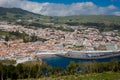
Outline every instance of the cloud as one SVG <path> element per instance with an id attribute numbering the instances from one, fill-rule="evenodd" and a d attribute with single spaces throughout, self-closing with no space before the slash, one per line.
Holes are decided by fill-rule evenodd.
<path id="1" fill-rule="evenodd" d="M 120 16 L 120 12 L 114 12 L 114 15 Z"/>
<path id="2" fill-rule="evenodd" d="M 104 7 L 98 6 L 91 2 L 87 2 L 75 3 L 67 5 L 63 4 L 49 3 L 43 3 L 33 2 L 26 0 L 0 0 L 0 6 L 2 7 L 6 7 L 10 8 L 14 7 L 21 8 L 25 10 L 26 10 L 36 13 L 44 15 L 53 16 L 62 16 L 77 15 L 86 15 L 90 14 L 92 15 L 107 14 L 111 14 L 118 15 L 119 9 L 113 5 L 108 5 L 110 6 Z"/>

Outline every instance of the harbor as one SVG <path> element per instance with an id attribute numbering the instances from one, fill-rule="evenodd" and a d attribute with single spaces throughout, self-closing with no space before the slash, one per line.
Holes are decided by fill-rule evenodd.
<path id="1" fill-rule="evenodd" d="M 89 59 L 87 60 L 93 59 L 91 60 L 99 59 L 110 58 L 118 56 L 120 56 L 120 50 L 112 51 L 113 50 L 109 51 L 68 51 L 67 53 L 59 54 L 55 54 L 58 56 L 69 58 L 82 59 Z"/>
<path id="2" fill-rule="evenodd" d="M 87 60 L 93 59 L 91 60 L 99 59 L 110 58 L 118 56 L 120 56 L 120 50 L 116 50 L 112 51 L 114 50 L 99 51 L 71 51 L 57 50 L 46 50 L 42 51 L 38 51 L 34 53 L 35 55 L 42 58 L 43 57 L 49 57 L 53 55 L 64 57 L 68 58 L 83 59 L 89 59 Z"/>
<path id="3" fill-rule="evenodd" d="M 109 62 L 113 60 L 120 60 L 120 56 L 116 56 L 102 59 L 94 59 L 96 60 L 92 59 L 85 59 L 71 58 L 67 58 L 67 57 L 52 55 L 54 56 L 47 57 L 43 57 L 42 60 L 47 64 L 53 67 L 60 67 L 64 69 L 65 69 L 68 64 L 72 61 L 75 61 L 73 62 L 78 63 L 79 62 L 85 64 L 83 63 L 90 62 Z"/>

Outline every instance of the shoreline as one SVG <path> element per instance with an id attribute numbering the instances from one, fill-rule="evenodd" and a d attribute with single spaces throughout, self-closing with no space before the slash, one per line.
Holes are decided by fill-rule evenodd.
<path id="1" fill-rule="evenodd" d="M 93 60 L 102 59 L 115 57 L 120 56 L 120 50 L 116 50 L 118 51 L 83 51 L 85 52 L 79 51 L 69 51 L 65 52 L 67 51 L 63 52 L 58 52 L 60 53 L 54 52 L 54 54 L 52 53 L 51 55 L 51 51 L 48 55 L 48 53 L 46 54 L 47 53 L 42 54 L 44 53 L 37 55 L 36 54 L 37 57 L 43 59 L 43 58 L 47 58 L 57 56 L 68 58 L 79 59 L 89 60 Z"/>
<path id="2" fill-rule="evenodd" d="M 37 57 L 42 59 L 45 58 L 52 57 L 56 55 L 54 54 L 40 54 L 42 55 L 37 55 Z"/>
<path id="3" fill-rule="evenodd" d="M 120 56 L 120 53 L 112 55 L 110 55 L 97 57 L 84 57 L 76 56 L 78 57 L 73 56 L 69 56 L 61 54 L 56 54 L 56 56 L 64 57 L 67 58 L 78 59 L 89 60 L 93 60 L 102 59 L 113 58 L 119 56 Z"/>
<path id="4" fill-rule="evenodd" d="M 113 58 L 119 56 L 120 56 L 120 52 L 119 54 L 116 54 L 107 56 L 97 57 L 93 57 L 95 58 L 91 57 L 86 58 L 84 57 L 78 57 L 80 56 L 76 57 L 68 56 L 61 54 L 42 54 L 38 56 L 37 57 L 41 59 L 46 58 L 57 56 L 67 58 L 76 59 L 89 60 L 93 60 L 102 59 Z"/>

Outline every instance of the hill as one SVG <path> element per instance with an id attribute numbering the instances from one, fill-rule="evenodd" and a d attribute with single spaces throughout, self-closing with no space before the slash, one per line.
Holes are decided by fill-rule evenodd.
<path id="1" fill-rule="evenodd" d="M 59 17 L 58 22 L 64 23 L 68 22 L 75 23 L 73 22 L 81 23 L 85 23 L 89 22 L 94 23 L 92 22 L 97 23 L 106 23 L 107 24 L 112 23 L 119 24 L 120 20 L 120 16 L 110 15 L 82 15 L 78 16 L 69 16 L 63 17 Z"/>
<path id="2" fill-rule="evenodd" d="M 0 7 L 0 20 L 15 21 L 13 20 L 22 19 L 33 19 L 38 17 L 42 15 L 37 14 L 24 10 L 23 10 L 19 8 L 6 8 Z"/>
<path id="3" fill-rule="evenodd" d="M 53 16 L 41 16 L 43 15 L 33 13 L 19 8 L 6 8 L 0 7 L 0 20 L 8 20 L 6 19 L 10 20 L 23 19 L 23 20 L 26 19 L 37 19 L 38 22 L 50 22 L 62 24 L 69 23 L 67 24 L 71 23 L 76 24 L 76 25 L 82 23 L 104 23 L 108 24 L 112 23 L 116 24 L 120 24 L 119 21 L 120 23 L 120 16 L 110 15 L 88 15 L 72 16 L 59 16 L 61 17 Z"/>
<path id="4" fill-rule="evenodd" d="M 103 73 L 98 73 L 84 74 L 77 74 L 64 76 L 57 77 L 59 76 L 54 76 L 54 75 L 50 77 L 46 77 L 38 79 L 34 79 L 37 80 L 120 80 L 120 75 L 119 77 L 120 73 L 116 72 L 117 73 L 113 72 L 105 72 Z M 26 80 L 27 80 L 27 79 L 26 78 Z"/>
<path id="5" fill-rule="evenodd" d="M 87 27 L 93 27 L 97 28 L 101 31 L 105 31 L 118 30 L 120 31 L 120 16 L 110 15 L 88 15 L 72 16 L 45 16 L 38 14 L 33 13 L 25 10 L 23 10 L 19 8 L 6 8 L 0 7 L 0 20 L 2 21 L 6 21 L 15 22 L 19 20 L 21 21 L 20 24 L 23 24 L 27 26 L 29 24 L 28 21 L 32 21 L 33 22 L 30 24 L 32 24 L 32 26 L 38 27 L 35 25 L 40 25 L 44 23 L 52 23 L 62 25 L 60 24 L 65 24 L 69 26 L 82 26 L 80 25 Z M 33 24 L 32 23 L 34 23 L 36 24 Z M 47 28 L 49 27 L 48 25 Z M 44 27 L 43 25 L 42 27 Z"/>

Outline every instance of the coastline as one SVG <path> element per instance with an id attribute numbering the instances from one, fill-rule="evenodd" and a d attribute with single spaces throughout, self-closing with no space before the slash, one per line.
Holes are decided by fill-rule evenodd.
<path id="1" fill-rule="evenodd" d="M 37 55 L 37 57 L 42 59 L 45 58 L 52 57 L 56 55 L 54 54 L 40 54 L 42 55 Z"/>
<path id="2" fill-rule="evenodd" d="M 119 56 L 120 56 L 120 52 L 114 53 L 113 51 L 113 54 L 102 55 L 101 57 L 101 55 L 97 56 L 88 56 L 88 53 L 86 56 L 82 56 L 84 55 L 84 53 L 80 55 L 77 55 L 80 53 L 74 54 L 74 53 L 60 54 L 56 54 L 56 56 L 58 56 L 68 58 L 78 59 L 89 60 L 95 60 L 99 59 L 112 58 Z M 89 52 L 90 55 L 94 55 L 96 53 L 92 53 L 90 54 Z M 99 54 L 98 52 L 97 54 Z"/>
<path id="3" fill-rule="evenodd" d="M 36 55 L 37 57 L 42 59 L 43 58 L 47 58 L 57 56 L 68 58 L 80 59 L 89 60 L 93 60 L 102 59 L 115 57 L 120 56 L 120 50 L 113 51 L 111 50 L 109 51 L 64 51 L 60 52 L 56 51 L 52 51 L 48 52 L 50 51 L 46 51 L 43 53 L 44 52 L 40 53 L 39 53 Z"/>
<path id="4" fill-rule="evenodd" d="M 57 54 L 55 55 L 58 56 L 68 58 L 77 59 L 90 60 L 92 60 L 102 59 L 109 58 L 113 58 L 119 56 L 120 56 L 120 54 L 107 56 L 101 57 L 88 58 L 80 57 L 74 57 L 68 56 Z"/>

